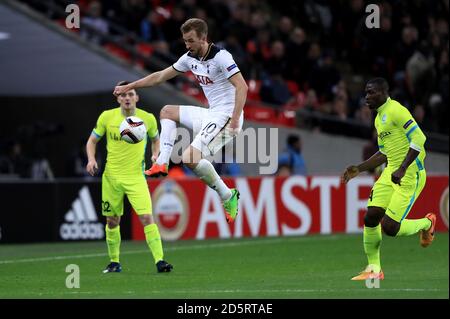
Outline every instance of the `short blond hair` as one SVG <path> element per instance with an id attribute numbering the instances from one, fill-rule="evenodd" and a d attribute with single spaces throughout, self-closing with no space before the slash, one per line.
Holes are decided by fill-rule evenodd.
<path id="1" fill-rule="evenodd" d="M 195 30 L 196 33 L 198 37 L 205 35 L 205 37 L 208 33 L 208 28 L 207 24 L 204 20 L 196 18 L 191 18 L 184 22 L 180 29 L 183 34 L 190 32 L 191 30 Z"/>

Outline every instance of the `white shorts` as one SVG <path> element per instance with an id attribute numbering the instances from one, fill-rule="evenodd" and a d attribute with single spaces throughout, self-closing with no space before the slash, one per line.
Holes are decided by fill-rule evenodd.
<path id="1" fill-rule="evenodd" d="M 180 124 L 181 124 L 193 130 L 194 140 L 190 145 L 201 151 L 204 156 L 213 156 L 225 145 L 235 137 L 228 129 L 232 114 L 218 111 L 212 111 L 207 108 L 196 106 L 179 105 L 179 110 Z M 243 123 L 243 111 L 239 121 L 239 131 L 241 131 Z"/>

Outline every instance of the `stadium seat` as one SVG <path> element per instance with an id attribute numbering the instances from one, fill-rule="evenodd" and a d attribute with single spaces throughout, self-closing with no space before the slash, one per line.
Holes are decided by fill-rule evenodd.
<path id="1" fill-rule="evenodd" d="M 250 103 L 251 104 L 247 103 L 245 107 L 245 117 L 246 119 L 264 123 L 276 123 L 277 119 L 276 110 L 272 108 L 259 105 Z"/>
<path id="2" fill-rule="evenodd" d="M 153 46 L 147 43 L 143 42 L 136 44 L 136 50 L 143 55 L 147 57 L 149 57 L 153 54 L 154 50 Z"/>
<path id="3" fill-rule="evenodd" d="M 299 92 L 299 88 L 298 84 L 294 81 L 290 80 L 287 80 L 286 82 L 288 89 L 292 96 L 294 96 Z"/>
<path id="4" fill-rule="evenodd" d="M 259 80 L 255 80 L 251 79 L 253 80 L 249 80 L 247 84 L 248 86 L 247 98 L 248 100 L 257 101 L 261 101 L 260 93 L 261 85 L 261 81 Z"/>
<path id="5" fill-rule="evenodd" d="M 131 62 L 131 56 L 129 52 L 113 43 L 106 43 L 104 46 L 105 49 L 112 54 L 120 58 L 129 62 Z"/>
<path id="6" fill-rule="evenodd" d="M 278 117 L 276 123 L 281 126 L 292 127 L 296 127 L 296 115 L 295 111 L 289 110 L 283 110 L 279 112 Z"/>

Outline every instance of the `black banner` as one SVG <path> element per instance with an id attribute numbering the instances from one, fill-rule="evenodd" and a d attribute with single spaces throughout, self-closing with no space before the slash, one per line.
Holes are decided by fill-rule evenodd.
<path id="1" fill-rule="evenodd" d="M 104 240 L 105 217 L 101 215 L 101 185 L 100 180 L 69 179 L 71 180 L 60 180 L 53 182 L 12 182 L 0 183 L 1 204 L 0 209 L 0 243 L 22 243 L 81 240 Z M 124 215 L 121 220 L 121 235 L 123 239 L 131 239 L 131 228 L 130 205 L 125 199 Z"/>

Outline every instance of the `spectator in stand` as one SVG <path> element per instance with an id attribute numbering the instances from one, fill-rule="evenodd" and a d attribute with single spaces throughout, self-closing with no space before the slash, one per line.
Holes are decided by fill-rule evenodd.
<path id="1" fill-rule="evenodd" d="M 348 112 L 347 101 L 345 98 L 341 97 L 336 97 L 333 102 L 332 107 L 332 114 L 334 115 L 341 120 L 346 120 L 348 117 Z"/>
<path id="2" fill-rule="evenodd" d="M 294 26 L 294 25 L 291 18 L 287 16 L 283 16 L 279 19 L 277 27 L 277 38 L 281 40 L 283 43 L 287 43 L 290 41 L 292 32 L 293 32 Z"/>
<path id="3" fill-rule="evenodd" d="M 275 73 L 271 75 L 266 75 L 262 81 L 260 93 L 261 98 L 263 102 L 276 105 L 283 105 L 287 103 L 291 98 L 291 94 L 287 85 L 283 77 L 280 73 Z"/>
<path id="4" fill-rule="evenodd" d="M 304 82 L 305 78 L 304 71 L 305 66 L 304 65 L 308 49 L 308 43 L 306 39 L 306 35 L 305 30 L 299 27 L 294 28 L 286 45 L 286 56 L 288 67 L 288 79 L 295 81 L 298 83 Z"/>
<path id="5" fill-rule="evenodd" d="M 7 154 L 0 156 L 0 174 L 13 175 L 18 177 L 25 178 L 30 177 L 30 162 L 23 154 L 22 148 L 22 144 L 18 141 L 13 141 L 6 143 L 5 149 L 7 150 Z"/>
<path id="6" fill-rule="evenodd" d="M 408 26 L 403 28 L 402 32 L 401 41 L 397 46 L 395 54 L 394 53 L 396 71 L 401 71 L 405 70 L 407 61 L 412 55 L 415 51 L 417 46 L 418 36 L 418 30 L 413 26 Z"/>
<path id="7" fill-rule="evenodd" d="M 335 66 L 334 61 L 333 54 L 329 51 L 325 51 L 320 59 L 319 59 L 317 64 L 313 71 L 309 76 L 309 82 L 316 91 L 320 99 L 326 101 L 331 101 L 334 96 L 332 89 L 340 80 L 340 76 L 339 72 Z"/>
<path id="8" fill-rule="evenodd" d="M 301 139 L 299 135 L 289 135 L 287 141 L 287 147 L 286 151 L 279 155 L 278 163 L 279 161 L 279 166 L 286 165 L 292 169 L 292 173 L 298 175 L 306 175 L 307 173 L 305 161 L 302 155 L 302 144 Z"/>
<path id="9" fill-rule="evenodd" d="M 161 20 L 159 14 L 152 10 L 147 14 L 146 18 L 142 20 L 141 24 L 140 33 L 142 38 L 147 42 L 165 41 L 165 36 L 161 24 Z"/>
<path id="10" fill-rule="evenodd" d="M 144 0 L 125 0 L 127 1 L 122 0 L 121 5 L 122 6 L 121 15 L 123 16 L 124 24 L 123 26 L 136 34 L 139 34 L 141 23 L 149 11 L 152 9 L 150 5 L 150 1 Z"/>
<path id="11" fill-rule="evenodd" d="M 264 70 L 269 74 L 280 74 L 285 80 L 288 75 L 288 63 L 285 54 L 285 46 L 282 41 L 276 40 L 271 44 L 270 58 L 264 62 Z"/>
<path id="12" fill-rule="evenodd" d="M 92 41 L 98 44 L 102 44 L 102 39 L 101 35 L 107 35 L 109 31 L 108 21 L 102 17 L 102 7 L 101 3 L 97 1 L 94 1 L 89 4 L 88 15 L 81 19 L 81 24 L 80 35 L 84 38 Z M 99 35 L 95 33 L 101 34 Z"/>

